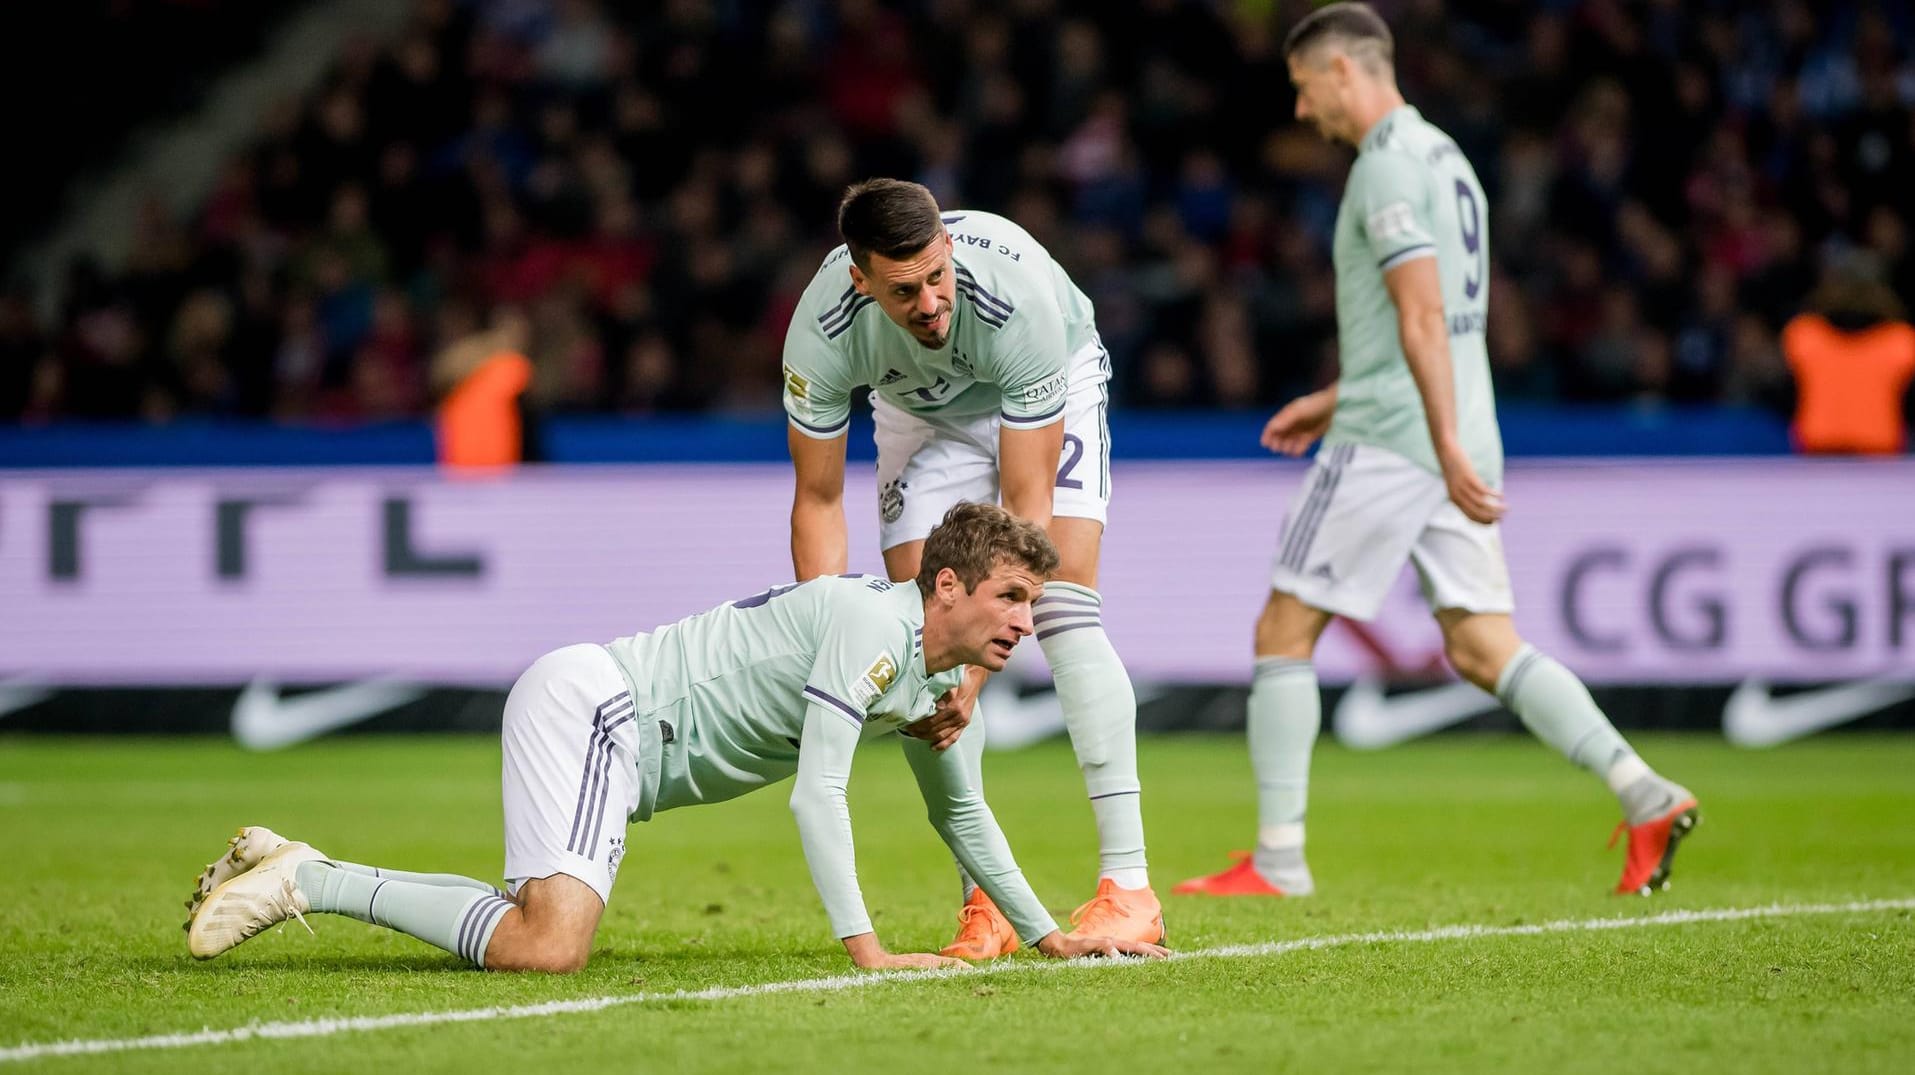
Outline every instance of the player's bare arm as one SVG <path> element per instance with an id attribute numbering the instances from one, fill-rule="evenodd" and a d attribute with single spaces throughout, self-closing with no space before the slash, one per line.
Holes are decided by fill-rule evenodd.
<path id="1" fill-rule="evenodd" d="M 1265 425 L 1259 442 L 1268 450 L 1290 456 L 1300 456 L 1327 433 L 1335 410 L 1338 389 L 1334 384 L 1293 400 L 1280 409 Z"/>
<path id="2" fill-rule="evenodd" d="M 1060 420 L 1036 429 L 1000 428 L 1000 484 L 1003 506 L 1015 515 L 1047 528 L 1051 523 L 1053 493 L 1063 445 L 1064 422 Z M 938 712 L 906 729 L 907 734 L 930 741 L 936 750 L 949 749 L 969 722 L 979 693 L 989 676 L 988 670 L 975 666 L 968 669 L 963 684 L 939 700 Z"/>
<path id="3" fill-rule="evenodd" d="M 1412 376 L 1422 400 L 1434 449 L 1452 500 L 1467 517 L 1481 524 L 1495 523 L 1505 511 L 1502 495 L 1481 479 L 1458 438 L 1452 365 L 1437 262 L 1433 256 L 1409 260 L 1385 272 L 1384 281 L 1396 309 L 1399 337 Z"/>
<path id="4" fill-rule="evenodd" d="M 791 548 L 795 578 L 800 581 L 823 575 L 844 573 L 848 568 L 848 533 L 843 507 L 843 496 L 847 435 L 823 440 L 810 437 L 788 427 L 788 444 L 796 475 L 791 520 Z"/>
<path id="5" fill-rule="evenodd" d="M 1011 513 L 1048 529 L 1052 516 L 1053 497 L 1063 444 L 1064 423 L 1061 419 L 1033 430 L 1003 426 L 999 433 L 999 467 L 1002 504 Z"/>

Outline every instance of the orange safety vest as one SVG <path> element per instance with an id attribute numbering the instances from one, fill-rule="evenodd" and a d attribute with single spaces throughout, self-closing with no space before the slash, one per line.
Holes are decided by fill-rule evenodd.
<path id="1" fill-rule="evenodd" d="M 1798 450 L 1810 453 L 1894 454 L 1905 450 L 1906 426 L 1902 411 L 1903 398 L 1915 374 L 1915 327 L 1900 321 L 1885 322 L 1854 332 L 1843 331 L 1818 314 L 1806 312 L 1789 321 L 1781 335 L 1783 351 L 1797 383 L 1797 406 L 1791 433 Z"/>
<path id="2" fill-rule="evenodd" d="M 531 383 L 533 370 L 528 358 L 513 352 L 500 352 L 486 359 L 454 387 L 437 409 L 436 424 L 439 463 L 449 467 L 478 468 L 511 466 L 523 461 L 524 433 L 517 400 Z"/>

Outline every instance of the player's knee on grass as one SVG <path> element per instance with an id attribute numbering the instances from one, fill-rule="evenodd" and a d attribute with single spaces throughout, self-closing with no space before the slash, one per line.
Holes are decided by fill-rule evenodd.
<path id="1" fill-rule="evenodd" d="M 507 913 L 492 936 L 484 955 L 487 970 L 574 973 L 585 968 L 604 905 L 597 893 L 584 882 L 563 873 L 526 882 L 515 895 L 516 909 Z"/>

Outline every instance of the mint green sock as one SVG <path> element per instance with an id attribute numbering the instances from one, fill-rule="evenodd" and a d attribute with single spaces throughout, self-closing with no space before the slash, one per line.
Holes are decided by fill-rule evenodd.
<path id="1" fill-rule="evenodd" d="M 1248 744 L 1259 793 L 1259 828 L 1261 834 L 1280 827 L 1301 826 L 1306 812 L 1309 768 L 1313 747 L 1321 726 L 1321 698 L 1312 661 L 1277 657 L 1259 657 L 1256 662 L 1248 705 Z"/>
<path id="2" fill-rule="evenodd" d="M 351 873 L 372 877 L 440 887 L 456 887 L 473 889 L 503 898 L 506 894 L 498 887 L 482 881 L 460 875 L 437 873 L 415 873 L 335 860 L 332 865 Z"/>
<path id="3" fill-rule="evenodd" d="M 1258 833 L 1253 863 L 1260 874 L 1290 895 L 1309 895 L 1315 887 L 1303 857 L 1309 770 L 1314 743 L 1321 726 L 1321 697 L 1312 661 L 1266 655 L 1257 659 L 1247 709 L 1247 739 L 1258 790 Z"/>
<path id="4" fill-rule="evenodd" d="M 1051 671 L 1060 706 L 1091 803 L 1099 839 L 1100 877 L 1107 877 L 1123 888 L 1143 888 L 1149 885 L 1136 747 L 1136 702 L 1133 686 L 1101 623 L 1101 596 L 1096 590 L 1072 583 L 1052 580 L 1034 606 L 1035 633 Z"/>
<path id="5" fill-rule="evenodd" d="M 1496 683 L 1496 696 L 1533 734 L 1575 764 L 1605 779 L 1616 764 L 1634 756 L 1634 752 L 1593 700 L 1584 684 L 1567 667 L 1525 643 L 1505 666 Z"/>
<path id="6" fill-rule="evenodd" d="M 505 913 L 516 905 L 486 891 L 491 887 L 475 881 L 462 885 L 439 885 L 384 878 L 345 869 L 324 861 L 300 863 L 294 879 L 315 912 L 334 913 L 401 932 L 483 967 L 485 948 Z"/>

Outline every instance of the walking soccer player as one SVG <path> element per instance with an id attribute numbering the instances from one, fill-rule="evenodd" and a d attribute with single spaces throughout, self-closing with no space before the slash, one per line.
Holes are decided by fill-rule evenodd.
<path id="1" fill-rule="evenodd" d="M 1324 445 L 1287 515 L 1267 602 L 1255 629 L 1255 675 L 1248 705 L 1248 742 L 1259 791 L 1259 826 L 1255 854 L 1220 873 L 1183 882 L 1174 892 L 1216 895 L 1309 895 L 1315 887 L 1303 853 L 1308 764 L 1320 723 L 1320 698 L 1311 656 L 1333 613 L 1364 621 L 1375 615 L 1406 558 L 1414 564 L 1444 637 L 1446 657 L 1464 678 L 1499 698 L 1538 738 L 1605 781 L 1620 801 L 1629 843 L 1618 892 L 1649 892 L 1665 885 L 1678 843 L 1699 819 L 1694 795 L 1650 769 L 1617 732 L 1572 671 L 1522 641 L 1512 624 L 1513 597 L 1500 539 L 1502 452 L 1485 349 L 1489 262 L 1485 198 L 1475 173 L 1454 142 L 1403 101 L 1394 79 L 1392 35 L 1365 3 L 1335 3 L 1301 19 L 1284 43 L 1300 119 L 1358 150 L 1337 218 L 1333 250 L 1341 373 L 1335 385 L 1285 405 L 1267 424 L 1261 441 L 1274 451 L 1298 456 L 1321 436 Z"/>
<path id="2" fill-rule="evenodd" d="M 915 578 L 926 533 L 947 507 L 962 500 L 998 501 L 1015 514 L 1046 528 L 1061 556 L 1059 571 L 1036 606 L 1035 623 L 1094 813 L 1101 846 L 1097 892 L 1071 918 L 1086 933 L 1157 943 L 1164 935 L 1161 904 L 1149 885 L 1136 763 L 1135 692 L 1102 626 L 1096 570 L 1110 492 L 1107 398 L 1109 359 L 1096 333 L 1092 304 L 1034 239 L 1009 219 L 976 211 L 941 212 L 931 192 L 916 183 L 877 178 L 850 187 L 837 215 L 844 244 L 828 254 L 792 316 L 784 348 L 784 397 L 795 478 L 790 541 L 798 579 L 847 570 L 847 532 L 842 500 L 851 392 L 869 385 L 876 426 L 880 542 L 891 579 Z M 982 960 L 1013 952 L 1019 937 L 987 892 L 965 876 L 959 933 L 944 953 Z M 985 673 L 980 667 L 952 692 L 926 731 L 944 744 L 969 721 Z M 982 727 L 956 740 L 974 782 L 980 781 Z"/>
<path id="3" fill-rule="evenodd" d="M 1033 607 L 1058 559 L 1043 531 L 992 505 L 953 506 L 927 539 L 915 585 L 851 575 L 782 586 L 608 645 L 571 645 L 543 656 L 520 677 L 505 702 L 502 734 L 506 893 L 471 877 L 401 872 L 340 861 L 260 827 L 243 829 L 226 856 L 207 868 L 189 905 L 188 948 L 199 959 L 217 956 L 272 925 L 313 911 L 340 914 L 408 934 L 487 969 L 571 972 L 583 968 L 625 850 L 625 820 L 646 820 L 658 811 L 727 800 L 796 774 L 791 801 L 806 859 L 836 935 L 860 968 L 919 968 L 961 964 L 940 954 L 889 954 L 878 941 L 858 888 L 846 791 L 854 748 L 930 715 L 970 662 L 998 670 L 1032 627 Z M 989 808 L 956 751 L 939 752 L 922 739 L 899 737 L 937 830 L 974 879 L 1002 906 L 1023 940 L 1049 956 L 1168 954 L 1155 944 L 1060 931 L 1024 879 Z"/>

